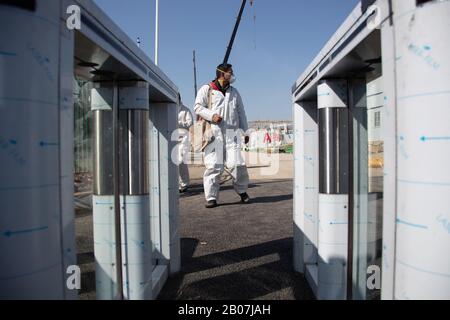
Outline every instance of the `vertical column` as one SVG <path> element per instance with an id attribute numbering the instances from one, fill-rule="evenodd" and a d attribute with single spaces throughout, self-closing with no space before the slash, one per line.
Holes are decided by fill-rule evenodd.
<path id="1" fill-rule="evenodd" d="M 368 103 L 373 104 L 380 89 L 375 81 L 367 80 L 353 79 L 349 81 L 349 108 L 351 108 L 351 117 L 352 150 L 351 154 L 352 158 L 351 164 L 352 168 L 352 195 L 351 204 L 354 218 L 352 224 L 354 232 L 351 232 L 353 236 L 349 241 L 349 247 L 352 251 L 352 277 L 351 281 L 352 285 L 352 299 L 359 300 L 365 300 L 367 291 L 367 272 L 368 264 L 373 262 L 375 253 L 369 250 L 369 241 L 375 248 L 375 235 L 372 229 L 376 229 L 376 219 L 373 201 L 369 201 L 369 152 L 368 143 L 369 139 L 368 120 Z M 366 98 L 373 93 L 375 95 Z"/>
<path id="2" fill-rule="evenodd" d="M 329 80 L 320 82 L 318 87 L 319 133 L 320 180 L 319 185 L 319 226 L 318 249 L 319 258 L 318 267 L 318 299 L 346 299 L 346 294 L 348 235 L 348 125 L 348 92 L 346 80 Z"/>
<path id="3" fill-rule="evenodd" d="M 421 5 L 415 0 L 393 1 L 396 57 L 397 117 L 397 202 L 394 299 L 450 299 L 450 231 L 450 168 L 450 128 L 449 124 L 450 114 L 450 68 L 449 57 L 450 43 L 446 41 L 450 27 L 450 1 L 428 1 Z"/>
<path id="4" fill-rule="evenodd" d="M 396 77 L 395 66 L 396 60 L 394 28 L 392 23 L 393 19 L 387 19 L 382 25 L 381 31 L 382 53 L 382 65 L 384 100 L 384 105 L 382 117 L 383 121 L 384 159 L 384 177 L 383 186 L 384 190 L 383 211 L 383 224 L 382 273 L 382 282 L 381 299 L 386 300 L 392 300 L 394 292 L 395 250 L 396 219 L 397 207 L 397 145 L 396 116 Z M 388 1 L 384 1 L 380 3 L 383 12 L 389 12 L 390 9 Z"/>
<path id="5" fill-rule="evenodd" d="M 168 204 L 169 218 L 165 222 L 169 232 L 167 239 L 169 246 L 167 249 L 167 253 L 170 258 L 170 274 L 174 274 L 179 272 L 181 268 L 181 249 L 179 223 L 179 173 L 178 166 L 175 161 L 178 156 L 178 143 L 179 139 L 178 124 L 178 104 L 171 103 L 167 111 L 168 113 L 168 126 L 169 130 L 168 141 L 168 178 L 169 182 L 168 189 Z"/>
<path id="6" fill-rule="evenodd" d="M 294 267 L 297 272 L 304 273 L 306 265 L 312 264 L 317 264 L 318 215 L 319 168 L 318 167 L 318 140 L 317 102 L 301 102 L 294 104 L 295 137 L 294 158 L 295 165 L 294 192 Z"/>
<path id="7" fill-rule="evenodd" d="M 160 202 L 160 216 L 161 248 L 162 262 L 170 265 L 170 273 L 175 273 L 179 271 L 180 267 L 180 245 L 179 222 L 178 201 L 179 197 L 178 184 L 178 169 L 171 157 L 177 157 L 178 152 L 177 148 L 178 140 L 178 126 L 177 122 L 178 116 L 177 112 L 178 106 L 173 103 L 156 103 L 151 105 L 153 118 L 152 121 L 154 128 L 159 132 L 159 170 L 160 178 L 159 182 Z"/>
<path id="8" fill-rule="evenodd" d="M 153 260 L 154 265 L 157 265 L 162 258 L 161 252 L 160 211 L 160 178 L 159 145 L 158 118 L 159 111 L 155 104 L 151 106 L 149 116 L 149 142 L 150 158 L 149 162 L 150 178 L 149 185 L 150 183 L 150 209 L 151 231 L 152 242 Z"/>
<path id="9" fill-rule="evenodd" d="M 101 87 L 98 83 L 91 93 L 91 105 L 93 116 L 93 134 L 94 158 L 93 223 L 95 266 L 96 290 L 96 297 L 100 300 L 111 300 L 116 298 L 118 291 L 117 284 L 115 226 L 114 196 L 113 163 L 113 91 L 112 82 L 108 86 L 104 83 Z"/>
<path id="10" fill-rule="evenodd" d="M 121 142 L 122 150 L 126 150 L 127 161 L 123 161 L 122 166 L 123 175 L 128 177 L 124 180 L 127 184 L 122 186 L 121 198 L 122 248 L 122 260 L 124 285 L 123 289 L 124 299 L 133 300 L 147 300 L 152 298 L 152 258 L 151 231 L 149 211 L 149 187 L 148 138 L 149 94 L 148 84 L 144 82 L 138 82 L 134 84 L 121 84 L 119 91 L 119 108 L 122 112 L 120 122 L 125 129 L 125 133 Z"/>
<path id="11" fill-rule="evenodd" d="M 61 24 L 60 15 L 61 5 L 59 1 L 46 1 L 27 8 L 12 4 L 8 5 L 0 4 L 1 38 L 0 63 L 2 70 L 0 77 L 0 172 L 0 203 L 1 207 L 0 224 L 0 299 L 61 299 L 74 297 L 66 291 L 66 266 L 72 261 L 74 248 L 72 204 L 68 203 L 70 195 L 62 196 L 62 192 L 70 192 L 65 181 L 71 181 L 71 171 L 61 163 L 69 159 L 60 157 L 68 145 L 66 140 L 70 135 L 70 130 L 62 119 L 62 109 L 69 105 L 61 102 L 67 92 L 59 88 L 67 89 L 67 75 L 71 73 L 69 62 L 60 56 L 64 53 L 72 56 L 70 40 L 63 42 L 64 48 L 60 49 Z M 67 230 L 67 237 L 63 236 Z"/>

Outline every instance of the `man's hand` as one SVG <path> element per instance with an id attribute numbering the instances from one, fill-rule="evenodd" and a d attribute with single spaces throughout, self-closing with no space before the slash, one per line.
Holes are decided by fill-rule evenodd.
<path id="1" fill-rule="evenodd" d="M 212 122 L 216 124 L 220 124 L 221 123 L 223 119 L 220 115 L 216 114 L 214 114 L 212 118 Z"/>
<path id="2" fill-rule="evenodd" d="M 248 144 L 250 140 L 250 137 L 249 136 L 245 136 L 245 141 L 244 139 L 246 145 L 247 144 Z"/>

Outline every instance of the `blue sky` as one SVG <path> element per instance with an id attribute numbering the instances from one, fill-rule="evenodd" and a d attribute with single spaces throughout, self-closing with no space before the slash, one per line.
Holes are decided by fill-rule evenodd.
<path id="1" fill-rule="evenodd" d="M 290 120 L 292 112 L 290 91 L 294 82 L 357 4 L 359 0 L 255 0 L 253 8 L 248 4 L 245 11 L 229 62 L 233 64 L 237 80 L 235 84 L 243 98 L 249 120 Z M 215 75 L 215 68 L 223 59 L 241 2 L 241 0 L 160 0 L 160 21 L 159 66 L 180 89 L 184 103 L 192 109 L 194 100 L 192 52 L 195 48 L 197 55 L 197 79 L 199 87 L 213 79 Z M 142 38 L 141 49 L 154 60 L 155 0 L 94 0 L 132 39 Z"/>

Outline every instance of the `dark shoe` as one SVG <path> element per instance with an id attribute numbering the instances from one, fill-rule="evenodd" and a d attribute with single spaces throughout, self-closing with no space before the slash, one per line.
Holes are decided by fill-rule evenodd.
<path id="1" fill-rule="evenodd" d="M 187 192 L 188 191 L 188 187 L 183 188 L 179 189 L 179 193 L 182 194 Z"/>
<path id="2" fill-rule="evenodd" d="M 210 200 L 212 201 L 207 201 L 206 206 L 204 207 L 208 208 L 208 209 L 217 207 L 218 205 L 216 200 Z"/>
<path id="3" fill-rule="evenodd" d="M 242 193 L 244 194 L 240 194 L 241 200 L 242 203 L 246 203 L 246 204 L 250 202 L 250 198 L 247 193 Z"/>

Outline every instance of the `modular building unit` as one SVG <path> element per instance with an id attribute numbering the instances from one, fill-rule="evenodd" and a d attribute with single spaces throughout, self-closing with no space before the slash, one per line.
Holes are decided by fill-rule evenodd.
<path id="1" fill-rule="evenodd" d="M 450 1 L 382 0 L 361 1 L 293 86 L 293 110 L 295 125 L 294 251 L 294 266 L 297 271 L 304 274 L 319 299 L 450 299 L 450 236 L 449 232 L 450 210 L 450 63 L 448 33 L 450 29 Z"/>
<path id="2" fill-rule="evenodd" d="M 92 112 L 93 209 L 96 292 L 98 299 L 151 299 L 157 296 L 169 274 L 180 270 L 180 249 L 178 225 L 178 170 L 171 158 L 177 143 L 171 133 L 177 128 L 178 89 L 117 25 L 90 0 L 0 1 L 0 205 L 0 299 L 77 299 L 71 276 L 76 271 L 77 261 L 75 238 L 74 193 L 74 100 L 74 79 L 80 79 L 89 86 L 84 96 Z M 81 13 L 78 27 L 76 21 L 78 9 Z"/>

